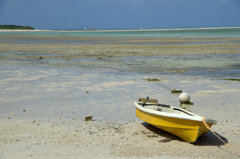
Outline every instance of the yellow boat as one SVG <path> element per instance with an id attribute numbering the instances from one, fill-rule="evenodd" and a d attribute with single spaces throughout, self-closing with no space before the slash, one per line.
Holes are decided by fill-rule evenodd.
<path id="1" fill-rule="evenodd" d="M 215 120 L 209 119 L 206 120 L 202 117 L 198 115 L 192 113 L 186 110 L 168 105 L 163 105 L 163 104 L 143 102 L 139 101 L 140 102 L 133 102 L 136 107 L 136 116 L 147 123 L 151 124 L 153 126 L 168 132 L 190 143 L 194 143 L 197 141 L 198 137 L 207 132 L 208 132 L 209 129 L 205 126 L 204 121 L 204 119 L 209 127 L 217 123 Z"/>

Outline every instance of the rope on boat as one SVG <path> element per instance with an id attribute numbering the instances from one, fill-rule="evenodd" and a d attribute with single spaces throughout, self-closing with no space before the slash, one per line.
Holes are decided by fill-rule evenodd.
<path id="1" fill-rule="evenodd" d="M 147 81 L 154 82 L 159 81 L 159 82 L 155 83 L 157 84 L 164 88 L 168 90 L 172 93 L 175 94 L 175 93 L 178 94 L 182 93 L 182 90 L 172 89 L 168 87 L 163 84 L 160 83 L 160 81 L 159 79 L 154 79 L 148 78 Z"/>
<path id="2" fill-rule="evenodd" d="M 182 93 L 182 90 L 180 90 L 172 89 L 160 83 L 156 83 L 159 85 L 164 88 L 169 90 L 171 93 L 176 94 L 174 93 L 178 94 Z"/>
<path id="3" fill-rule="evenodd" d="M 202 116 L 203 122 L 203 123 L 208 130 L 210 130 L 213 135 L 214 135 L 222 142 L 226 145 L 232 150 L 239 155 L 240 155 L 240 152 L 234 147 L 228 143 L 227 143 L 220 137 L 214 132 L 212 131 L 207 123 L 205 118 L 203 117 Z"/>
<path id="4" fill-rule="evenodd" d="M 167 90 L 171 91 L 173 90 L 164 85 L 158 82 L 157 84 L 164 88 L 169 89 Z"/>

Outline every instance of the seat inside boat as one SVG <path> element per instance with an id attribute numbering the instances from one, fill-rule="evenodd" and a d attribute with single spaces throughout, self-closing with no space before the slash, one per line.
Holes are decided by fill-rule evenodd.
<path id="1" fill-rule="evenodd" d="M 138 104 L 142 105 L 143 107 L 157 111 L 165 112 L 169 113 L 173 113 L 187 115 L 193 116 L 193 115 L 186 111 L 185 110 L 174 107 L 172 107 L 169 105 L 164 104 L 160 104 L 159 105 L 158 100 L 154 99 L 150 99 L 149 97 L 145 98 L 139 98 L 139 100 Z"/>
<path id="2" fill-rule="evenodd" d="M 169 113 L 173 113 L 187 115 L 193 116 L 193 115 L 181 109 L 173 107 L 166 105 L 162 106 L 160 103 L 160 105 L 152 104 L 144 104 L 146 105 L 142 105 L 146 108 L 151 109 L 157 111 L 165 112 Z"/>

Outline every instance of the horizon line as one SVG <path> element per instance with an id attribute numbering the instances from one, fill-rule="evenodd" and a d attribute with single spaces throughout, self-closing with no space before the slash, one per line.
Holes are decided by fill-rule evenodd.
<path id="1" fill-rule="evenodd" d="M 219 29 L 240 29 L 240 27 L 202 27 L 198 28 L 157 28 L 147 29 L 141 28 L 137 29 L 96 29 L 92 28 L 86 29 L 87 28 L 83 29 L 37 29 L 33 30 L 21 29 L 14 30 L 8 29 L 0 29 L 0 33 L 2 31 L 28 31 L 32 32 L 37 31 L 44 31 L 49 32 L 53 31 L 66 32 L 73 32 L 77 31 L 86 32 L 107 32 L 120 31 L 124 32 L 125 31 L 166 31 L 189 30 L 196 30 Z"/>
<path id="2" fill-rule="evenodd" d="M 85 29 L 87 28 L 81 29 L 46 29 L 46 31 L 86 31 L 84 32 L 91 31 L 89 32 L 94 31 L 92 32 L 96 31 L 100 31 L 98 32 L 105 31 L 159 31 L 157 30 L 161 31 L 162 29 L 162 31 L 169 30 L 193 30 L 204 29 L 202 30 L 207 29 L 237 29 L 239 28 L 240 30 L 240 26 L 238 27 L 204 27 L 194 28 L 196 27 L 190 28 L 192 27 L 188 28 L 152 28 L 146 29 L 142 28 L 130 29 L 103 29 L 91 28 Z M 41 29 L 35 29 L 41 31 L 43 30 Z"/>

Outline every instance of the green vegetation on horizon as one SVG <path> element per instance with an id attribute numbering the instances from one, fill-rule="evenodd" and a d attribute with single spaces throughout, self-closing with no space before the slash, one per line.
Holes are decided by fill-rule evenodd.
<path id="1" fill-rule="evenodd" d="M 36 29 L 30 26 L 26 26 L 14 25 L 0 25 L 0 30 L 34 30 Z"/>

